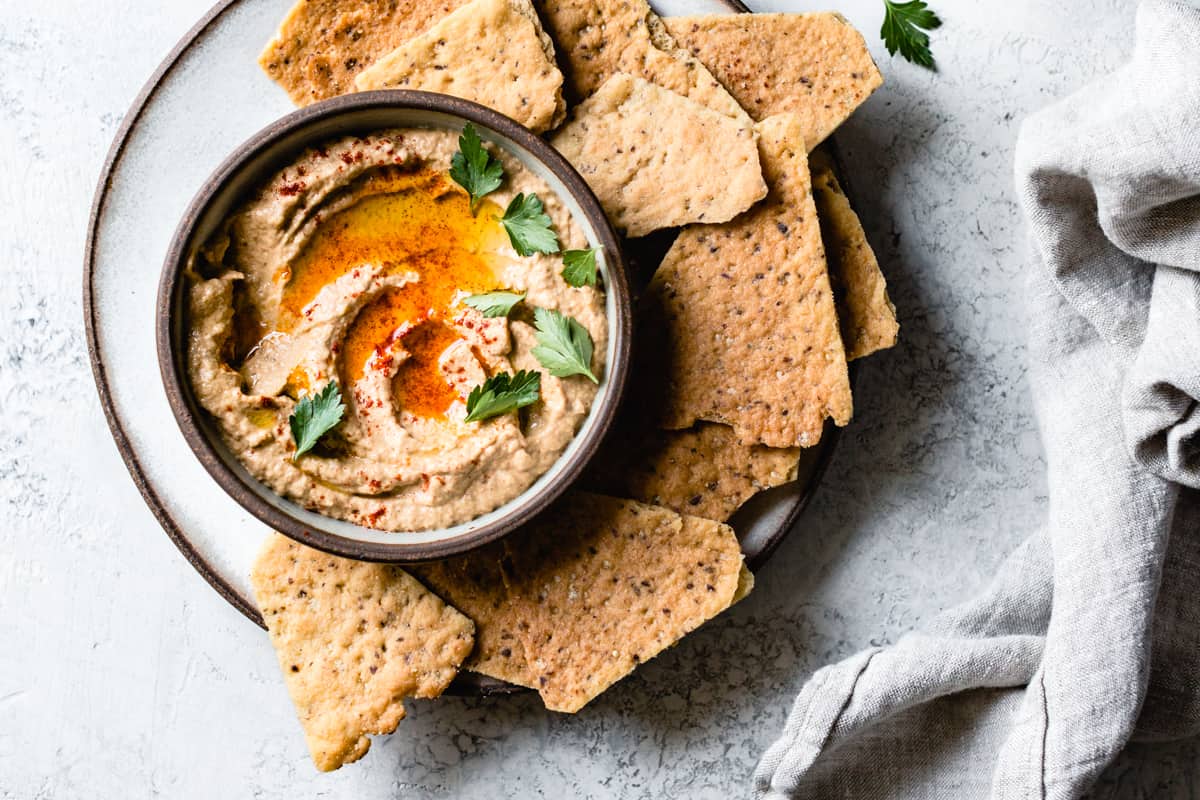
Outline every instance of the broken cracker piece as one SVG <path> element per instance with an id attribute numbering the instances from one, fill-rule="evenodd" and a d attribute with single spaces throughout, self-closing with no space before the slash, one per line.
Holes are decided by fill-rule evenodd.
<path id="1" fill-rule="evenodd" d="M 731 425 L 741 443 L 804 448 L 818 443 L 827 416 L 840 426 L 848 423 L 853 412 L 849 378 L 811 189 L 801 122 L 795 115 L 779 115 L 760 122 L 760 154 L 770 190 L 767 200 L 727 224 L 690 226 L 681 232 L 653 278 L 642 303 L 650 325 L 663 326 L 657 336 L 667 343 L 662 425 L 670 429 L 689 428 L 699 419 Z"/>
<path id="2" fill-rule="evenodd" d="M 739 443 L 731 427 L 717 423 L 701 422 L 685 430 L 657 430 L 652 428 L 618 432 L 596 457 L 591 474 L 594 486 L 610 493 L 669 508 L 679 513 L 725 522 L 755 493 L 796 480 L 801 448 L 773 448 Z"/>
<path id="3" fill-rule="evenodd" d="M 837 180 L 831 156 L 821 147 L 810 154 L 814 198 L 821 227 L 831 283 L 838 311 L 841 332 L 848 360 L 853 360 L 896 345 L 899 328 L 895 308 L 888 295 L 886 282 L 874 252 L 867 240 L 862 225 Z"/>
<path id="4" fill-rule="evenodd" d="M 842 16 L 834 12 L 796 14 L 725 14 L 668 18 L 663 21 L 676 42 L 688 49 L 757 121 L 781 113 L 794 113 L 800 117 L 806 147 L 810 150 L 826 138 L 883 83 L 883 79 L 870 54 L 862 35 Z"/>
<path id="5" fill-rule="evenodd" d="M 256 600 L 265 621 L 291 697 L 303 727 L 313 761 L 320 770 L 329 771 L 361 758 L 371 746 L 367 735 L 393 732 L 404 715 L 403 697 L 438 697 L 450 683 L 473 646 L 473 623 L 397 567 L 342 559 L 301 545 L 277 533 L 270 534 L 250 574 Z"/>
<path id="6" fill-rule="evenodd" d="M 587 98 L 616 73 L 632 74 L 684 96 L 719 113 L 749 124 L 751 120 L 746 112 L 697 59 L 673 41 L 662 21 L 651 9 L 646 0 L 535 0 L 541 19 L 557 46 L 574 103 Z"/>
<path id="7" fill-rule="evenodd" d="M 562 96 L 563 77 L 556 63 L 552 42 L 542 29 L 530 0 L 473 0 L 384 56 L 356 76 L 355 85 L 358 90 L 403 89 L 438 92 L 470 100 L 495 109 L 540 134 L 562 122 L 566 108 Z"/>
<path id="8" fill-rule="evenodd" d="M 517 610 L 526 655 L 537 678 L 537 687 L 548 709 L 574 713 L 634 669 L 728 607 L 736 596 L 742 559 L 736 536 L 727 525 L 625 500 L 573 491 L 529 528 L 504 540 L 512 562 L 506 573 L 511 601 Z"/>
<path id="9" fill-rule="evenodd" d="M 299 0 L 286 15 L 276 35 L 267 45 L 258 60 L 265 72 L 284 89 L 295 104 L 301 106 L 353 91 L 355 76 L 374 62 L 464 4 L 468 0 Z"/>
<path id="10" fill-rule="evenodd" d="M 613 223 L 634 238 L 659 229 L 698 221 L 717 222 L 729 220 L 766 195 L 754 131 L 664 88 L 630 75 L 616 74 L 576 110 L 572 118 L 550 141 L 579 171 L 596 194 Z"/>
<path id="11" fill-rule="evenodd" d="M 533 689 L 535 678 L 528 665 L 522 642 L 516 631 L 518 621 L 502 576 L 501 563 L 504 553 L 503 545 L 493 545 L 451 559 L 409 567 L 410 571 L 443 599 L 474 620 L 476 648 L 463 665 L 464 669 Z"/>

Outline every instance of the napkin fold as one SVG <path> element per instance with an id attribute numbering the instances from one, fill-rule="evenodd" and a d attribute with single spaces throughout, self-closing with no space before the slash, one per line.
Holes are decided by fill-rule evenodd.
<path id="1" fill-rule="evenodd" d="M 1078 798 L 1131 738 L 1172 738 L 1200 734 L 1200 256 L 1200 8 L 1181 0 L 1145 0 L 1138 9 L 1133 58 L 1127 65 L 1024 121 L 1016 153 L 1016 186 L 1032 237 L 1026 296 L 1030 320 L 1030 381 L 1047 460 L 1049 500 L 1046 524 L 1011 555 L 984 593 L 887 647 L 870 649 L 816 672 L 798 695 L 783 733 L 764 755 L 754 776 L 757 797 Z"/>

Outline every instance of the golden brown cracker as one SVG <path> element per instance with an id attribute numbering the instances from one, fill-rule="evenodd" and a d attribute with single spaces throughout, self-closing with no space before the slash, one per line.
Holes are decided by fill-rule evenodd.
<path id="1" fill-rule="evenodd" d="M 832 287 L 838 310 L 841 332 L 848 360 L 853 360 L 896 345 L 899 328 L 895 308 L 888 295 L 886 281 L 860 221 L 838 182 L 831 157 L 821 147 L 809 155 L 812 172 L 814 199 L 820 221 Z"/>
<path id="2" fill-rule="evenodd" d="M 439 92 L 470 100 L 495 109 L 539 133 L 559 124 L 566 113 L 561 91 L 564 78 L 556 65 L 552 43 L 541 27 L 530 0 L 473 0 L 384 56 L 356 76 L 355 85 L 359 91 L 391 88 Z"/>
<path id="3" fill-rule="evenodd" d="M 588 97 L 616 73 L 632 74 L 689 98 L 719 113 L 749 123 L 749 116 L 699 61 L 673 41 L 660 20 L 645 0 L 535 0 L 541 19 L 555 42 L 574 102 Z"/>
<path id="4" fill-rule="evenodd" d="M 725 522 L 751 497 L 760 491 L 795 480 L 800 454 L 800 448 L 774 448 L 740 443 L 729 425 L 701 422 L 685 430 L 638 430 L 627 436 L 617 434 L 598 456 L 592 473 L 595 477 L 594 485 L 610 493 L 669 508 L 679 513 Z"/>
<path id="5" fill-rule="evenodd" d="M 663 228 L 699 221 L 715 222 L 726 221 L 749 207 L 766 194 L 754 131 L 664 88 L 630 75 L 616 74 L 576 110 L 571 119 L 550 141 L 579 171 L 596 194 L 613 223 L 635 237 Z"/>
<path id="6" fill-rule="evenodd" d="M 779 113 L 794 113 L 800 117 L 808 150 L 819 144 L 882 84 L 883 78 L 872 59 L 862 35 L 839 14 L 831 12 L 796 14 L 735 14 L 669 18 L 664 21 L 672 37 L 696 57 L 757 121 Z"/>
<path id="7" fill-rule="evenodd" d="M 729 606 L 737 590 L 742 559 L 734 532 L 726 525 L 626 500 L 573 491 L 529 529 L 506 539 L 512 566 L 506 571 L 511 601 L 520 611 L 522 641 L 546 708 L 573 714 L 629 672 Z"/>
<path id="8" fill-rule="evenodd" d="M 252 585 L 316 766 L 325 772 L 361 758 L 371 746 L 368 734 L 391 733 L 405 714 L 401 699 L 408 697 L 436 697 L 446 688 L 473 647 L 473 624 L 396 566 L 363 563 L 335 557 L 303 546 L 273 532 L 259 554 L 251 575 Z"/>
<path id="9" fill-rule="evenodd" d="M 283 87 L 294 103 L 301 106 L 354 91 L 354 76 L 374 62 L 464 4 L 469 0 L 299 0 L 286 15 L 276 35 L 268 44 L 259 58 L 259 63 L 269 76 Z"/>
<path id="10" fill-rule="evenodd" d="M 480 549 L 452 559 L 410 567 L 410 571 L 443 599 L 471 618 L 475 624 L 476 649 L 463 665 L 465 669 L 515 684 L 533 688 L 535 681 L 526 659 L 522 642 L 516 632 L 517 622 L 501 572 L 501 560 L 504 555 L 503 546 L 497 545 Z"/>
<path id="11" fill-rule="evenodd" d="M 778 447 L 808 447 L 818 442 L 827 417 L 844 426 L 852 416 L 852 401 L 846 363 L 811 189 L 800 119 L 792 115 L 779 115 L 760 122 L 760 154 L 770 191 L 767 199 L 729 224 L 688 226 L 678 237 L 651 282 L 645 298 L 646 313 L 662 325 L 667 344 L 664 427 L 682 430 L 701 420 L 731 424 L 740 442 Z"/>

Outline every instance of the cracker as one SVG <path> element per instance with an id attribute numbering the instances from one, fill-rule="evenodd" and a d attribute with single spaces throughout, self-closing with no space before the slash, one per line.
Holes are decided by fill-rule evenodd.
<path id="1" fill-rule="evenodd" d="M 473 623 L 395 566 L 371 564 L 334 557 L 300 545 L 273 532 L 258 557 L 250 576 L 256 599 L 268 627 L 290 695 L 297 710 L 315 765 L 324 772 L 361 758 L 371 746 L 367 734 L 391 733 L 404 716 L 403 697 L 437 697 L 447 687 L 473 646 Z"/>
<path id="2" fill-rule="evenodd" d="M 731 606 L 737 604 L 751 593 L 755 585 L 755 577 L 748 567 L 743 563 L 738 576 L 738 581 L 734 596 L 731 602 Z"/>
<path id="3" fill-rule="evenodd" d="M 663 327 L 661 337 L 667 344 L 662 426 L 672 429 L 689 428 L 699 419 L 731 425 L 741 443 L 779 447 L 812 446 L 819 440 L 826 417 L 847 425 L 853 410 L 846 363 L 812 195 L 800 120 L 793 115 L 778 115 L 760 123 L 760 154 L 771 191 L 766 201 L 727 224 L 691 226 L 680 233 L 651 282 L 644 299 L 645 313 Z"/>
<path id="4" fill-rule="evenodd" d="M 384 56 L 355 77 L 357 90 L 404 89 L 438 92 L 470 100 L 495 109 L 540 134 L 561 122 L 566 108 L 562 96 L 563 77 L 556 64 L 552 42 L 541 28 L 530 0 L 473 0 Z"/>
<path id="5" fill-rule="evenodd" d="M 528 530 L 506 540 L 512 566 L 506 571 L 512 604 L 519 610 L 522 639 L 543 700 L 549 709 L 573 714 L 605 689 L 730 605 L 737 590 L 742 558 L 734 532 L 727 525 L 625 500 L 573 491 Z"/>
<path id="6" fill-rule="evenodd" d="M 578 108 L 572 118 L 550 141 L 579 171 L 597 195 L 613 223 L 635 238 L 658 229 L 700 221 L 715 222 L 729 220 L 766 195 L 754 131 L 671 91 L 632 75 L 616 74 Z"/>
<path id="7" fill-rule="evenodd" d="M 831 133 L 883 83 L 882 76 L 871 57 L 862 35 L 841 15 L 833 12 L 797 14 L 735 14 L 669 18 L 663 22 L 679 45 L 688 49 L 757 121 L 781 113 L 795 113 L 801 118 L 806 146 L 811 150 Z"/>
<path id="8" fill-rule="evenodd" d="M 848 360 L 853 360 L 896 345 L 899 328 L 895 308 L 888 295 L 886 281 L 860 221 L 839 184 L 829 154 L 818 148 L 810 156 L 812 171 L 814 199 L 821 225 L 822 236 L 844 344 Z"/>
<path id="9" fill-rule="evenodd" d="M 532 688 L 536 682 L 526 660 L 523 644 L 516 632 L 517 623 L 503 579 L 500 562 L 504 554 L 503 546 L 491 546 L 452 559 L 410 567 L 410 571 L 443 599 L 471 618 L 475 624 L 475 650 L 463 665 L 465 669 L 515 684 Z"/>
<path id="10" fill-rule="evenodd" d="M 717 112 L 748 124 L 750 120 L 745 111 L 697 59 L 674 42 L 662 22 L 645 0 L 535 0 L 543 23 L 557 45 L 561 61 L 574 102 L 587 98 L 616 73 L 632 74 L 687 97 Z"/>
<path id="11" fill-rule="evenodd" d="M 595 485 L 611 493 L 671 509 L 679 513 L 725 522 L 751 497 L 760 491 L 796 480 L 801 449 L 797 448 L 774 448 L 740 443 L 729 425 L 701 422 L 685 430 L 639 430 L 628 435 L 617 434 L 594 461 Z"/>
<path id="12" fill-rule="evenodd" d="M 354 91 L 354 78 L 360 71 L 461 6 L 469 0 L 299 0 L 286 15 L 277 34 L 267 45 L 258 61 L 269 76 L 283 87 L 294 103 L 301 106 L 342 94 Z"/>

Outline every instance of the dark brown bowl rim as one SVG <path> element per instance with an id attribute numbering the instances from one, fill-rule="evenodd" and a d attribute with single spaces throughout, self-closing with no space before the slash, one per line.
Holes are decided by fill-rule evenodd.
<path id="1" fill-rule="evenodd" d="M 541 138 L 510 118 L 478 104 L 446 95 L 404 90 L 384 90 L 341 96 L 297 110 L 263 128 L 235 149 L 206 180 L 188 206 L 173 235 L 160 276 L 155 325 L 158 362 L 169 405 L 185 440 L 206 471 L 236 503 L 263 523 L 301 543 L 339 556 L 366 561 L 409 563 L 441 559 L 461 554 L 495 541 L 529 522 L 557 499 L 578 479 L 610 430 L 623 399 L 629 375 L 632 332 L 632 296 L 620 242 L 593 192 L 569 162 Z M 502 517 L 458 536 L 433 542 L 375 542 L 355 540 L 314 528 L 261 499 L 246 481 L 227 466 L 199 425 L 202 412 L 195 404 L 172 329 L 194 227 L 223 186 L 276 141 L 323 120 L 373 109 L 406 109 L 445 113 L 512 140 L 554 173 L 583 212 L 605 250 L 608 269 L 606 290 L 614 296 L 616 317 L 608 322 L 614 342 L 614 357 L 606 367 L 606 391 L 598 406 L 591 409 L 592 423 L 576 450 L 545 485 L 531 494 L 522 493 L 520 505 Z"/>

